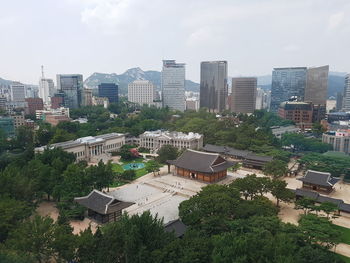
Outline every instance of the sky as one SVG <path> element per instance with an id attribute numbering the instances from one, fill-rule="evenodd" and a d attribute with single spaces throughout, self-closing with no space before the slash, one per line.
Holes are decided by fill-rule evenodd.
<path id="1" fill-rule="evenodd" d="M 296 66 L 313 66 L 330 65 L 330 71 L 350 72 L 350 0 L 344 0 L 10 0 L 0 0 L 0 77 L 7 79 L 36 84 L 41 74 L 41 65 L 44 65 L 46 77 L 55 79 L 56 74 L 73 73 L 82 73 L 86 79 L 92 72 L 115 73 L 120 74 L 133 67 L 139 67 L 145 70 L 161 70 L 162 59 L 175 59 L 179 62 L 186 63 L 186 78 L 199 82 L 200 62 L 208 60 L 228 60 L 228 76 L 256 76 L 270 74 L 273 67 Z"/>

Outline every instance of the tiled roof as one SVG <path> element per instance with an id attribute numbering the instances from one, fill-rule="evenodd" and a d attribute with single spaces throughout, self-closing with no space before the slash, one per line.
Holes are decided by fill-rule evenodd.
<path id="1" fill-rule="evenodd" d="M 171 221 L 164 225 L 165 231 L 170 232 L 174 232 L 176 237 L 182 237 L 185 233 L 187 229 L 187 226 L 180 220 L 179 219 Z"/>
<path id="2" fill-rule="evenodd" d="M 81 205 L 87 208 L 99 213 L 100 214 L 107 214 L 112 213 L 116 211 L 119 211 L 133 204 L 132 202 L 123 202 L 118 200 L 113 197 L 106 194 L 97 190 L 93 190 L 90 194 L 84 197 L 82 197 L 74 198 L 75 201 Z"/>
<path id="3" fill-rule="evenodd" d="M 305 176 L 299 179 L 300 181 L 311 184 L 323 186 L 327 187 L 331 187 L 340 180 L 336 178 L 331 178 L 331 174 L 329 173 L 322 172 L 310 170 L 308 170 L 305 175 Z"/>
<path id="4" fill-rule="evenodd" d="M 169 160 L 168 163 L 176 166 L 182 168 L 194 171 L 202 172 L 207 173 L 212 173 L 222 171 L 227 169 L 235 164 L 234 162 L 230 162 L 221 157 L 219 154 L 213 153 L 204 152 L 196 151 L 188 149 L 176 160 Z"/>

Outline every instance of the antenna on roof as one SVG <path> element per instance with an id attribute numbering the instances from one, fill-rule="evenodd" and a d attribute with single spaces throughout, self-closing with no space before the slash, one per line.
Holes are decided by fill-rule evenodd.
<path id="1" fill-rule="evenodd" d="M 45 66 L 41 65 L 41 71 L 42 77 L 44 80 L 44 67 Z"/>

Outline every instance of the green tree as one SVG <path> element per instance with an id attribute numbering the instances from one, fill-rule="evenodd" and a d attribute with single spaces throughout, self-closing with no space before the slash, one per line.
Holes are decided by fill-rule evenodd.
<path id="1" fill-rule="evenodd" d="M 271 179 L 266 177 L 258 177 L 254 174 L 250 174 L 252 175 L 248 175 L 243 178 L 238 178 L 229 185 L 232 187 L 238 189 L 245 198 L 246 200 L 249 196 L 251 200 L 257 196 L 262 196 L 268 192 L 270 191 L 271 181 Z"/>
<path id="2" fill-rule="evenodd" d="M 161 167 L 162 167 L 162 165 L 156 161 L 154 160 L 152 160 L 147 163 L 146 164 L 146 169 L 148 173 L 151 173 L 152 172 L 155 176 L 156 172 L 159 172 Z"/>
<path id="3" fill-rule="evenodd" d="M 136 176 L 136 172 L 133 170 L 126 170 L 122 172 L 120 176 L 122 179 L 130 181 L 134 179 Z"/>
<path id="4" fill-rule="evenodd" d="M 175 160 L 178 156 L 178 152 L 177 148 L 171 145 L 164 145 L 158 150 L 157 154 L 160 155 L 157 157 L 157 161 L 161 163 L 166 163 L 167 160 Z"/>
<path id="5" fill-rule="evenodd" d="M 102 234 L 99 240 L 96 262 L 142 262 L 147 263 L 154 262 L 152 255 L 154 251 L 164 248 L 169 243 L 176 239 L 172 233 L 165 232 L 162 220 L 160 220 L 156 217 L 152 217 L 149 212 L 145 212 L 141 215 L 134 215 L 130 217 L 126 215 L 122 216 L 119 221 L 108 224 L 101 228 L 101 232 Z"/>
<path id="6" fill-rule="evenodd" d="M 339 231 L 334 228 L 332 224 L 328 219 L 323 217 L 319 217 L 313 214 L 308 214 L 306 215 L 302 215 L 299 221 L 300 230 L 301 230 L 306 241 L 312 244 L 319 244 L 323 246 L 328 249 L 329 249 L 337 245 L 340 241 L 340 237 L 341 235 Z"/>
<path id="7" fill-rule="evenodd" d="M 73 140 L 76 138 L 74 134 L 70 133 L 65 130 L 61 129 L 56 129 L 52 139 L 50 140 L 50 144 L 52 144 L 62 142 Z"/>
<path id="8" fill-rule="evenodd" d="M 279 207 L 279 202 L 281 201 L 286 202 L 290 202 L 295 198 L 295 194 L 290 190 L 286 188 L 287 184 L 285 181 L 282 181 L 277 179 L 273 179 L 271 185 L 271 194 L 275 197 L 277 201 L 276 206 Z"/>
<path id="9" fill-rule="evenodd" d="M 263 170 L 264 173 L 273 177 L 274 178 L 278 178 L 286 175 L 288 171 L 287 163 L 283 161 L 279 160 L 272 160 L 264 165 Z"/>
<path id="10" fill-rule="evenodd" d="M 295 202 L 295 209 L 302 209 L 304 211 L 304 215 L 305 215 L 310 211 L 314 210 L 315 204 L 315 200 L 311 198 L 303 197 L 304 198 L 297 199 Z"/>
<path id="11" fill-rule="evenodd" d="M 327 214 L 327 218 L 329 219 L 330 214 L 333 213 L 334 213 L 339 210 L 338 206 L 336 204 L 329 202 L 325 202 L 320 204 L 319 209 L 323 211 Z"/>
<path id="12" fill-rule="evenodd" d="M 179 215 L 185 224 L 197 228 L 203 229 L 206 233 L 211 234 L 219 233 L 228 228 L 227 221 L 234 218 L 235 210 L 240 201 L 239 192 L 234 188 L 222 185 L 210 185 L 203 188 L 200 192 L 193 196 L 188 200 L 182 202 L 179 207 Z"/>
<path id="13" fill-rule="evenodd" d="M 7 197 L 0 196 L 0 242 L 3 242 L 7 237 L 9 232 L 14 229 L 17 228 L 22 221 L 30 216 L 34 209 L 35 208 L 26 202 L 17 200 Z"/>

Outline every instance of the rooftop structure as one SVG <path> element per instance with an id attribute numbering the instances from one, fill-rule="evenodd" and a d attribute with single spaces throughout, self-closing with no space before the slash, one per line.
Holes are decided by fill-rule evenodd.
<path id="1" fill-rule="evenodd" d="M 244 159 L 247 155 L 252 153 L 251 151 L 243 150 L 239 150 L 231 147 L 223 146 L 219 146 L 208 144 L 206 144 L 203 149 L 204 151 L 209 152 L 221 154 L 226 155 L 232 157 L 236 159 Z"/>
<path id="2" fill-rule="evenodd" d="M 348 154 L 350 154 L 350 132 L 346 131 L 329 131 L 331 132 L 327 132 L 322 135 L 322 142 L 327 143 L 332 145 L 334 151 L 342 152 Z"/>
<path id="3" fill-rule="evenodd" d="M 153 151 L 157 151 L 164 145 L 168 144 L 180 149 L 184 148 L 189 149 L 199 149 L 203 147 L 203 135 L 196 133 L 191 132 L 187 134 L 185 133 L 173 131 L 174 132 L 159 130 L 155 131 L 147 131 L 139 136 L 140 140 L 140 146 L 147 148 Z"/>
<path id="4" fill-rule="evenodd" d="M 297 199 L 298 198 L 308 198 L 312 199 L 317 203 L 322 203 L 327 202 L 332 203 L 337 205 L 338 207 L 339 212 L 341 212 L 350 213 L 350 204 L 344 202 L 343 200 L 321 195 L 319 193 L 311 191 L 304 189 L 298 189 L 294 190 Z"/>
<path id="5" fill-rule="evenodd" d="M 328 193 L 332 191 L 333 189 L 334 184 L 338 182 L 340 180 L 337 178 L 331 177 L 330 173 L 308 170 L 305 175 L 305 176 L 299 179 L 299 180 L 303 182 L 303 188 L 306 188 L 311 189 L 317 191 L 327 192 Z"/>
<path id="6" fill-rule="evenodd" d="M 251 153 L 247 155 L 243 161 L 243 166 L 246 167 L 261 169 L 263 168 L 265 164 L 273 160 L 273 157 L 269 156 L 262 156 Z"/>
<path id="7" fill-rule="evenodd" d="M 179 219 L 175 219 L 177 220 L 173 220 L 164 225 L 165 231 L 168 232 L 173 232 L 177 238 L 182 238 L 185 233 L 187 229 L 187 226 Z"/>
<path id="8" fill-rule="evenodd" d="M 282 135 L 286 133 L 296 133 L 300 132 L 300 128 L 294 125 L 291 125 L 287 126 L 279 126 L 271 127 L 272 134 L 278 138 L 281 139 Z"/>
<path id="9" fill-rule="evenodd" d="M 278 114 L 281 118 L 285 119 L 290 120 L 296 123 L 298 127 L 302 129 L 302 130 L 307 129 L 311 129 L 313 120 L 313 104 L 311 103 L 296 101 L 288 101 L 281 103 L 281 104 L 278 110 Z"/>
<path id="10" fill-rule="evenodd" d="M 226 160 L 218 154 L 191 150 L 187 150 L 179 157 L 175 160 L 169 160 L 168 162 L 170 171 L 170 165 L 174 165 L 175 167 L 174 175 L 182 176 L 201 181 L 212 183 L 222 179 L 227 176 L 227 169 L 235 164 L 235 163 Z"/>
<path id="11" fill-rule="evenodd" d="M 49 145 L 35 148 L 35 152 L 42 152 L 48 148 L 60 148 L 75 155 L 77 161 L 87 161 L 89 162 L 109 159 L 109 155 L 111 152 L 115 152 L 119 150 L 121 146 L 125 144 L 125 135 L 117 133 L 111 133 L 95 136 L 91 136 L 83 137 L 78 139 Z"/>
<path id="12" fill-rule="evenodd" d="M 83 197 L 73 198 L 77 203 L 87 208 L 88 210 L 87 216 L 95 220 L 99 223 L 106 223 L 110 222 L 117 221 L 122 214 L 122 210 L 134 204 L 135 203 L 129 202 L 125 202 L 118 200 L 112 196 L 106 194 L 97 190 L 93 190 L 89 195 Z"/>

